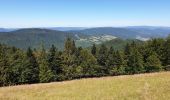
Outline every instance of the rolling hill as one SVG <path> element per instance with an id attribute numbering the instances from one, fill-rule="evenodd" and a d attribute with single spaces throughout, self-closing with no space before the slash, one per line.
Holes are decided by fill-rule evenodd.
<path id="1" fill-rule="evenodd" d="M 114 27 L 98 27 L 94 28 L 76 27 L 62 27 L 42 28 L 35 28 L 17 29 L 19 30 L 13 29 L 3 29 L 5 28 L 0 29 L 0 43 L 3 43 L 11 46 L 15 46 L 19 48 L 24 49 L 28 48 L 29 46 L 33 48 L 39 48 L 43 43 L 46 49 L 48 49 L 53 43 L 58 49 L 62 50 L 64 46 L 64 42 L 67 37 L 69 37 L 75 40 L 77 46 L 88 47 L 95 43 L 95 44 L 99 44 L 113 40 L 112 44 L 116 45 L 115 48 L 122 48 L 127 41 L 129 40 L 139 40 L 146 41 L 152 38 L 160 38 L 158 37 L 164 38 L 168 36 L 170 32 L 170 28 L 168 27 L 162 27 L 136 26 L 130 27 L 122 27 L 118 28 Z M 116 41 L 118 40 L 114 41 L 116 39 L 122 39 L 124 40 L 118 42 Z M 112 43 L 107 43 L 110 44 Z"/>
<path id="2" fill-rule="evenodd" d="M 76 39 L 75 35 L 71 33 L 61 32 L 63 31 L 57 31 L 45 29 L 37 29 L 34 28 L 30 29 L 22 29 L 10 32 L 0 32 L 0 42 L 6 44 L 10 45 L 11 46 L 15 46 L 19 48 L 25 49 L 29 47 L 29 46 L 33 48 L 37 48 L 41 47 L 41 44 L 44 44 L 45 47 L 48 48 L 53 44 L 60 49 L 62 49 L 64 44 L 64 42 L 67 37 L 72 37 L 70 38 Z"/>
<path id="3" fill-rule="evenodd" d="M 162 72 L 158 73 L 155 73 L 145 74 L 121 76 L 112 77 L 94 78 L 75 80 L 72 81 L 58 82 L 40 84 L 26 85 L 17 86 L 1 87 L 0 90 L 0 99 L 3 100 L 169 100 L 170 96 L 170 88 L 169 90 L 170 84 L 170 72 Z"/>
<path id="4" fill-rule="evenodd" d="M 113 39 L 111 39 L 113 40 L 103 42 L 102 44 L 105 44 L 108 48 L 113 47 L 113 49 L 118 50 L 123 50 L 127 44 L 128 42 L 129 44 L 132 43 L 134 41 L 136 42 L 134 43 L 141 44 L 144 42 L 136 39 L 128 39 L 124 40 L 119 38 Z M 98 46 L 99 47 L 101 44 L 98 45 Z"/>
<path id="5" fill-rule="evenodd" d="M 81 33 L 95 36 L 104 35 L 111 35 L 119 38 L 126 39 L 138 39 L 143 40 L 147 39 L 146 40 L 150 38 L 161 38 L 159 37 L 163 38 L 167 37 L 170 33 L 170 27 L 163 27 L 141 26 L 134 26 L 132 27 L 133 26 L 129 27 L 104 27 L 90 28 L 82 30 L 70 31 L 76 33 Z"/>
<path id="6" fill-rule="evenodd" d="M 132 27 L 127 27 L 125 28 L 139 33 L 140 34 L 141 34 L 146 37 L 159 37 L 163 38 L 167 37 L 170 33 L 170 27 L 161 27 L 147 26 L 130 26 Z"/>
<path id="7" fill-rule="evenodd" d="M 69 31 L 75 33 L 80 33 L 94 36 L 105 35 L 111 35 L 119 38 L 126 39 L 132 38 L 130 39 L 134 38 L 133 39 L 137 36 L 135 35 L 138 35 L 138 32 L 132 31 L 124 28 L 120 28 L 106 27 L 100 27 L 96 28 L 91 28 L 82 30 L 74 31 Z"/>

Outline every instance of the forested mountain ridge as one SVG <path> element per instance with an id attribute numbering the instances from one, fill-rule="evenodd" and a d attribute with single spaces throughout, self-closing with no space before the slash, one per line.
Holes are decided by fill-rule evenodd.
<path id="1" fill-rule="evenodd" d="M 49 49 L 50 45 L 54 44 L 58 49 L 63 50 L 64 46 L 63 48 L 64 40 L 68 37 L 69 37 L 75 40 L 75 43 L 77 46 L 88 47 L 92 46 L 94 44 L 101 44 L 105 42 L 109 42 L 109 41 L 113 40 L 112 43 L 116 45 L 121 45 L 120 40 L 119 44 L 113 43 L 114 39 L 122 39 L 126 41 L 126 39 L 130 39 L 135 40 L 135 39 L 143 41 L 146 41 L 152 38 L 163 38 L 167 37 L 170 32 L 170 28 L 168 27 L 141 27 L 137 26 L 135 27 L 98 27 L 94 28 L 76 27 L 68 27 L 40 28 L 28 28 L 24 29 L 20 28 L 16 29 L 2 29 L 3 32 L 0 32 L 0 43 L 3 43 L 8 45 L 17 47 L 25 50 L 29 47 L 39 49 L 40 45 L 42 45 L 43 44 L 45 48 Z M 116 46 L 120 49 L 122 47 Z M 70 29 L 75 29 L 73 30 Z"/>
<path id="2" fill-rule="evenodd" d="M 19 48 L 25 49 L 29 47 L 35 48 L 39 48 L 42 44 L 46 47 L 44 48 L 49 48 L 52 44 L 56 45 L 59 49 L 63 49 L 64 42 L 67 37 L 72 37 L 70 38 L 76 39 L 75 34 L 71 33 L 70 33 L 59 31 L 44 29 L 35 28 L 31 28 L 29 29 L 20 29 L 15 31 L 7 32 L 0 32 L 0 42 L 6 44 L 13 46 L 15 46 Z"/>
<path id="3" fill-rule="evenodd" d="M 132 26 L 130 27 L 103 27 L 89 28 L 82 30 L 71 31 L 71 32 L 80 33 L 91 35 L 101 35 L 105 34 L 106 35 L 112 35 L 119 38 L 126 39 L 137 39 L 138 37 L 145 38 L 163 38 L 167 37 L 170 33 L 170 27 L 156 27 L 152 26 L 154 27 L 148 26 L 136 26 L 132 27 Z"/>

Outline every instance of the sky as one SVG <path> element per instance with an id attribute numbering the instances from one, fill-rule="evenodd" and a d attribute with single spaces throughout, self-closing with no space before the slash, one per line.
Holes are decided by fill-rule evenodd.
<path id="1" fill-rule="evenodd" d="M 106 27 L 129 26 L 170 26 L 170 0 L 0 0 L 0 27 L 6 28 L 10 28 L 43 27 Z"/>

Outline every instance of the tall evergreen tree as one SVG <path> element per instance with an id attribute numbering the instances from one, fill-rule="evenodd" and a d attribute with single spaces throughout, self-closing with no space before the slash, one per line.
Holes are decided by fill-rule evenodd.
<path id="1" fill-rule="evenodd" d="M 125 73 L 126 62 L 125 62 L 123 53 L 119 51 L 117 51 L 115 57 L 115 61 L 116 63 L 115 64 L 117 69 L 117 73 L 118 75 L 122 74 L 126 74 Z"/>
<path id="2" fill-rule="evenodd" d="M 51 69 L 53 73 L 54 77 L 54 81 L 61 80 L 62 80 L 61 75 L 60 75 L 62 72 L 62 63 L 61 58 L 58 51 L 56 49 L 54 45 L 53 44 L 49 51 L 48 56 L 48 60 L 49 66 Z"/>
<path id="3" fill-rule="evenodd" d="M 128 74 L 132 74 L 144 72 L 143 59 L 142 55 L 140 53 L 137 49 L 138 48 L 133 47 L 132 51 L 131 49 L 129 56 L 128 54 L 127 65 L 126 70 Z"/>
<path id="4" fill-rule="evenodd" d="M 154 52 L 147 58 L 146 62 L 146 66 L 145 64 L 146 68 L 146 72 L 150 72 L 159 71 L 162 69 L 160 59 L 159 61 L 158 55 Z"/>
<path id="5" fill-rule="evenodd" d="M 165 42 L 165 48 L 164 53 L 165 51 L 164 55 L 165 53 L 164 57 L 165 55 L 165 65 L 170 65 L 170 37 L 166 39 L 168 40 Z"/>
<path id="6" fill-rule="evenodd" d="M 98 55 L 97 60 L 100 65 L 105 66 L 106 65 L 107 55 L 108 57 L 108 52 L 107 47 L 103 44 L 102 44 L 99 50 L 99 51 Z"/>
<path id="7" fill-rule="evenodd" d="M 10 77 L 11 75 L 10 79 L 12 84 L 20 84 L 20 81 L 19 81 L 21 77 L 22 70 L 25 70 L 23 69 L 23 65 L 22 62 L 23 64 L 24 55 L 22 51 L 18 49 L 17 49 L 14 47 L 12 47 L 9 52 L 8 55 L 9 68 L 11 69 L 11 73 Z"/>
<path id="8" fill-rule="evenodd" d="M 10 85 L 11 84 L 10 79 L 10 75 L 11 71 L 10 70 L 12 69 L 9 68 L 8 57 L 7 59 L 5 48 L 4 49 L 1 45 L 0 48 L 0 86 Z"/>
<path id="9" fill-rule="evenodd" d="M 44 83 L 45 82 L 49 82 L 53 80 L 54 76 L 54 74 L 49 66 L 48 59 L 47 61 L 47 56 L 46 52 L 44 48 L 42 48 L 42 50 L 40 54 L 39 61 L 39 78 L 40 82 Z"/>
<path id="10" fill-rule="evenodd" d="M 116 62 L 117 58 L 116 57 L 116 53 L 113 49 L 111 46 L 108 52 L 108 56 L 106 62 L 107 69 L 107 73 L 110 75 L 113 75 L 113 70 L 116 66 Z"/>
<path id="11" fill-rule="evenodd" d="M 170 69 L 170 35 L 166 40 L 165 44 L 164 45 L 164 51 L 163 56 L 164 60 L 162 62 L 164 66 L 164 69 L 169 71 Z"/>
<path id="12" fill-rule="evenodd" d="M 85 77 L 96 76 L 97 72 L 96 68 L 97 69 L 96 63 L 97 65 L 97 60 L 96 59 L 89 51 L 84 49 L 84 50 L 81 51 L 80 56 L 80 57 L 82 61 L 80 65 L 82 68 L 82 72 Z"/>
<path id="13" fill-rule="evenodd" d="M 37 83 L 39 80 L 39 70 L 37 62 L 35 56 L 34 56 L 31 48 L 29 47 L 27 50 L 25 58 L 23 64 L 23 69 L 22 70 L 20 82 L 25 83 Z"/>
<path id="14" fill-rule="evenodd" d="M 97 57 L 97 61 L 99 65 L 100 65 L 102 69 L 101 68 L 102 72 L 101 74 L 105 75 L 109 75 L 109 69 L 108 71 L 109 67 L 110 66 L 107 66 L 108 55 L 108 51 L 106 46 L 103 44 L 102 44 L 99 50 Z"/>
<path id="15" fill-rule="evenodd" d="M 91 54 L 92 52 L 93 56 L 97 56 L 96 55 L 97 50 L 96 52 L 97 49 L 95 44 L 94 43 L 91 49 Z"/>

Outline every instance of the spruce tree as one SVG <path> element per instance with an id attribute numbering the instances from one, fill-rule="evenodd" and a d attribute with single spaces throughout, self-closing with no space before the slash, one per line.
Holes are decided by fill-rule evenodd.
<path id="1" fill-rule="evenodd" d="M 105 75 L 109 75 L 109 66 L 107 66 L 108 55 L 108 51 L 106 46 L 103 44 L 102 44 L 99 50 L 97 57 L 97 61 L 100 67 L 101 65 L 102 69 L 102 74 Z"/>
<path id="2" fill-rule="evenodd" d="M 165 66 L 165 70 L 170 70 L 170 36 L 169 36 L 166 41 L 164 47 L 164 58 L 163 65 Z"/>
<path id="3" fill-rule="evenodd" d="M 122 74 L 126 74 L 125 73 L 126 62 L 124 60 L 124 56 L 122 52 L 118 51 L 116 53 L 115 60 L 115 64 L 117 69 L 117 73 L 118 75 Z"/>
<path id="4" fill-rule="evenodd" d="M 21 66 L 23 66 L 21 75 L 20 82 L 25 83 L 35 83 L 39 82 L 39 70 L 37 62 L 35 57 L 33 53 L 31 48 L 29 47 L 27 50 L 24 60 L 23 65 Z"/>
<path id="5" fill-rule="evenodd" d="M 167 64 L 165 65 L 170 65 L 170 38 L 168 38 L 166 42 L 166 48 L 165 46 L 166 51 L 165 49 L 166 55 L 165 61 L 167 61 L 165 63 Z"/>
<path id="6" fill-rule="evenodd" d="M 57 51 L 55 46 L 53 45 L 52 45 L 49 51 L 48 56 L 48 60 L 49 66 L 53 73 L 54 77 L 54 81 L 61 80 L 62 80 L 62 76 L 61 75 L 63 68 L 62 67 L 62 63 L 61 58 L 58 51 Z"/>
<path id="7" fill-rule="evenodd" d="M 146 68 L 146 72 L 149 72 L 160 71 L 162 67 L 161 68 L 161 63 L 159 59 L 157 54 L 154 52 L 147 58 L 146 62 L 146 66 L 145 64 Z"/>
<path id="8" fill-rule="evenodd" d="M 85 77 L 90 77 L 98 75 L 97 74 L 97 65 L 96 67 L 97 62 L 96 58 L 87 50 L 83 49 L 85 50 L 81 50 L 80 57 L 82 61 L 80 65 L 82 68 L 82 72 Z"/>
<path id="9" fill-rule="evenodd" d="M 92 56 L 96 56 L 96 51 L 97 49 L 95 44 L 94 43 L 91 49 L 91 53 L 94 55 Z"/>
<path id="10" fill-rule="evenodd" d="M 128 53 L 127 64 L 126 70 L 128 74 L 134 74 L 144 72 L 143 59 L 142 55 L 140 53 L 137 49 L 138 48 L 133 47 L 133 49 L 132 47 L 129 55 Z"/>
<path id="11" fill-rule="evenodd" d="M 12 69 L 9 68 L 8 57 L 7 59 L 5 48 L 4 49 L 1 45 L 0 47 L 0 86 L 4 86 L 9 85 L 11 84 L 10 79 L 11 74 L 10 76 L 11 71 L 10 70 Z"/>
<path id="12" fill-rule="evenodd" d="M 117 58 L 116 57 L 116 53 L 113 49 L 111 46 L 108 52 L 108 56 L 106 62 L 107 70 L 107 74 L 112 75 L 113 75 L 113 70 L 116 66 L 116 62 Z"/>
<path id="13" fill-rule="evenodd" d="M 22 62 L 23 64 L 24 55 L 23 51 L 20 50 L 14 47 L 12 47 L 9 52 L 8 55 L 9 68 L 11 68 L 11 79 L 10 79 L 13 85 L 14 84 L 20 84 L 20 81 L 19 81 L 21 77 L 22 70 L 25 70 L 23 69 L 23 65 Z"/>
<path id="14" fill-rule="evenodd" d="M 102 44 L 99 50 L 98 56 L 97 59 L 98 63 L 102 66 L 105 66 L 106 64 L 107 57 L 108 53 L 107 47 L 103 44 Z"/>
<path id="15" fill-rule="evenodd" d="M 47 60 L 47 56 L 46 52 L 44 48 L 43 47 L 39 58 L 39 78 L 40 82 L 44 83 L 45 82 L 49 82 L 53 80 L 54 76 L 54 75 L 50 67 L 49 68 L 49 64 Z"/>

